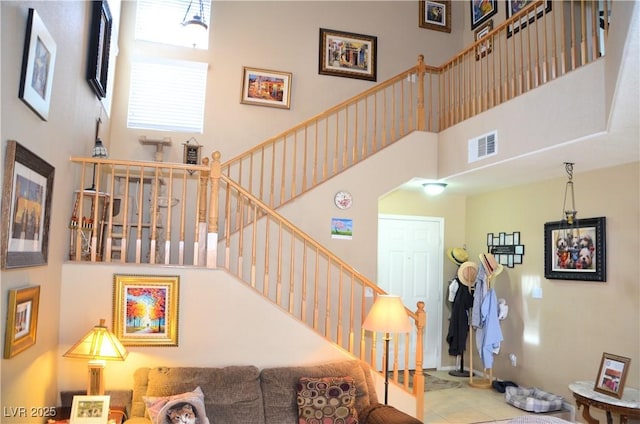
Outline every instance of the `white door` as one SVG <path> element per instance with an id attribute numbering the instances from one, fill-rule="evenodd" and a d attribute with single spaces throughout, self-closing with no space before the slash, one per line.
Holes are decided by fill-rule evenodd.
<path id="1" fill-rule="evenodd" d="M 440 362 L 442 334 L 442 307 L 443 239 L 444 227 L 443 218 L 391 215 L 380 215 L 378 230 L 378 284 L 385 292 L 401 296 L 404 304 L 411 310 L 416 310 L 417 301 L 424 301 L 427 315 L 427 324 L 425 330 L 423 368 L 437 368 Z M 410 353 L 409 369 L 415 369 L 415 354 Z M 411 345 L 415 347 L 415 341 L 412 337 Z"/>

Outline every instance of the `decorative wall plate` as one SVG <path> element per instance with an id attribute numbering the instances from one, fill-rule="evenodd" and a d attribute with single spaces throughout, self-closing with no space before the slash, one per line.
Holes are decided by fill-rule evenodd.
<path id="1" fill-rule="evenodd" d="M 335 194 L 334 201 L 336 206 L 340 209 L 347 209 L 351 207 L 353 201 L 352 196 L 349 192 L 345 191 L 340 191 Z"/>

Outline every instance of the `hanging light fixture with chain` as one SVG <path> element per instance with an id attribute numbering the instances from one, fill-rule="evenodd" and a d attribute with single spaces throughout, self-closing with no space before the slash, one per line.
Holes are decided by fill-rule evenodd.
<path id="1" fill-rule="evenodd" d="M 568 176 L 568 180 L 565 187 L 565 191 L 563 205 L 563 222 L 570 226 L 574 225 L 575 220 L 576 222 L 577 211 L 575 207 L 575 201 L 573 181 L 573 167 L 574 163 L 566 162 L 564 164 Z M 570 203 L 571 209 L 567 209 L 567 198 L 570 194 Z"/>
<path id="2" fill-rule="evenodd" d="M 194 0 L 191 0 L 185 13 L 183 20 L 182 25 L 186 27 L 193 25 L 202 27 L 206 31 L 208 27 L 204 19 L 204 8 L 202 0 L 198 0 L 199 7 L 199 11 L 196 11 L 194 15 L 188 20 L 189 14 Z"/>

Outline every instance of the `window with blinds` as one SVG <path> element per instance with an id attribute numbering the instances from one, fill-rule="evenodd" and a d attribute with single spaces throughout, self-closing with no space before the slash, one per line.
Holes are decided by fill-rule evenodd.
<path id="1" fill-rule="evenodd" d="M 135 29 L 135 39 L 140 40 L 179 46 L 192 47 L 199 49 L 208 49 L 208 30 L 198 25 L 195 32 L 191 30 L 192 25 L 186 27 L 182 25 L 183 21 L 192 19 L 195 15 L 200 16 L 200 4 L 203 9 L 201 17 L 206 24 L 210 26 L 211 0 L 137 0 L 136 22 Z"/>

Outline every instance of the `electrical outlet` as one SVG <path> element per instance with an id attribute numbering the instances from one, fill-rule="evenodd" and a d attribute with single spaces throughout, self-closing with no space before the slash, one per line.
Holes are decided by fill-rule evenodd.
<path id="1" fill-rule="evenodd" d="M 515 354 L 513 353 L 512 352 L 509 356 L 510 361 L 512 366 L 515 367 L 517 366 L 517 358 Z"/>

